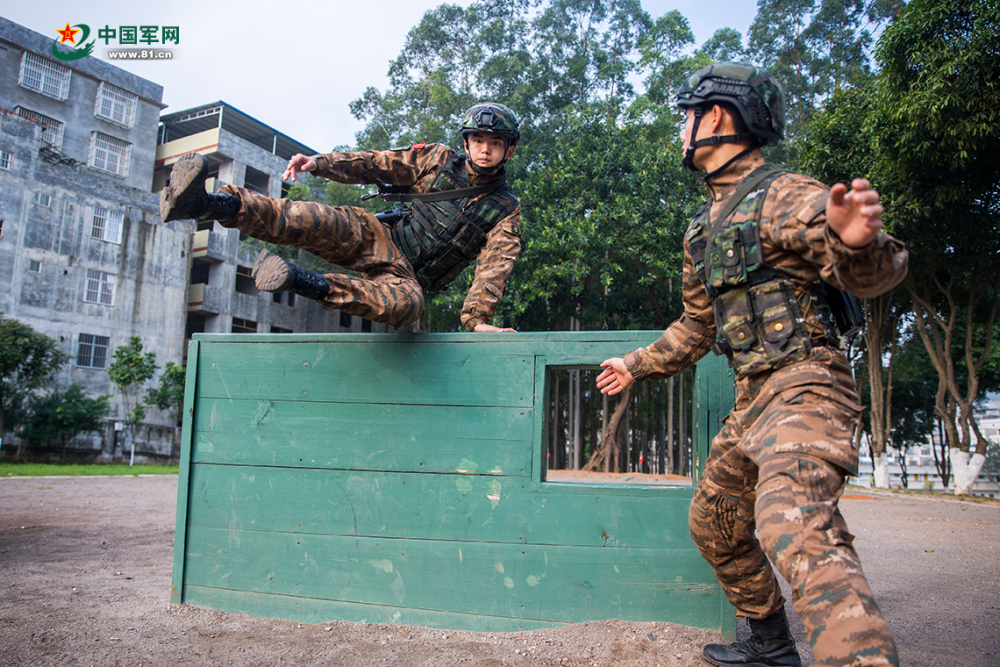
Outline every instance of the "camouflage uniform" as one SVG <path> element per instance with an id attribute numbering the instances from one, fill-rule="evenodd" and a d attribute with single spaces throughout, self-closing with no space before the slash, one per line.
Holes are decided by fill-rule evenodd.
<path id="1" fill-rule="evenodd" d="M 693 540 L 714 571 L 739 616 L 761 619 L 779 611 L 784 602 L 767 556 L 791 584 L 794 609 L 800 614 L 819 665 L 899 665 L 894 642 L 870 590 L 838 506 L 846 475 L 858 474 L 858 456 L 852 437 L 861 409 L 849 362 L 811 311 L 810 287 L 819 279 L 861 297 L 873 297 L 900 283 L 906 272 L 907 253 L 900 242 L 884 233 L 863 249 L 848 248 L 824 223 L 828 189 L 812 178 L 784 173 L 773 181 L 764 200 L 760 221 L 760 241 L 764 262 L 789 276 L 804 314 L 812 347 L 801 359 L 774 370 L 738 375 L 736 403 L 713 444 L 688 515 Z M 685 312 L 654 344 L 625 355 L 625 364 L 635 379 L 670 377 L 696 362 L 711 349 L 717 336 L 712 300 L 695 270 L 689 232 L 686 236 L 683 285 Z M 707 183 L 712 194 L 711 215 L 717 216 L 742 179 L 764 163 L 760 151 L 752 151 Z M 742 205 L 730 220 L 740 217 Z"/>
<path id="2" fill-rule="evenodd" d="M 424 306 L 424 295 L 412 268 L 400 249 L 392 241 L 390 228 L 365 209 L 354 207 L 331 207 L 316 203 L 268 198 L 228 184 L 220 191 L 238 196 L 242 203 L 239 213 L 222 225 L 237 228 L 249 236 L 268 242 L 302 248 L 331 263 L 361 273 L 363 278 L 334 272 L 324 276 L 331 288 L 329 296 L 320 302 L 325 306 L 398 327 L 418 320 Z M 312 174 L 345 183 L 367 184 L 384 183 L 411 187 L 411 193 L 426 193 L 440 168 L 457 154 L 443 144 L 417 145 L 412 148 L 383 151 L 337 153 L 315 156 L 317 168 Z M 492 318 L 521 247 L 520 212 L 519 207 L 490 231 L 479 254 L 473 284 L 465 300 L 461 315 L 462 327 L 471 332 L 478 323 L 488 323 Z M 503 171 L 485 177 L 468 168 L 470 186 L 480 185 L 500 178 Z M 479 195 L 471 200 L 475 201 L 487 195 Z"/>

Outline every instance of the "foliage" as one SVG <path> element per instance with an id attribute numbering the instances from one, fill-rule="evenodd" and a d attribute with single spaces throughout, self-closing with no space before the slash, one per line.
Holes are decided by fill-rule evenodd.
<path id="1" fill-rule="evenodd" d="M 167 361 L 161 374 L 159 386 L 149 389 L 146 398 L 145 403 L 163 410 L 168 411 L 173 419 L 180 421 L 182 415 L 186 376 L 186 370 L 184 366 L 176 365 L 171 361 Z"/>
<path id="2" fill-rule="evenodd" d="M 109 379 L 116 385 L 122 398 L 125 415 L 123 420 L 127 428 L 134 434 L 134 428 L 145 416 L 145 410 L 139 398 L 143 384 L 153 377 L 157 368 L 154 352 L 143 354 L 143 344 L 139 336 L 132 336 L 129 343 L 115 349 L 112 361 L 108 368 Z"/>
<path id="3" fill-rule="evenodd" d="M 747 53 L 782 83 L 786 98 L 786 132 L 789 142 L 785 147 L 794 161 L 798 138 L 803 134 L 823 100 L 843 86 L 856 84 L 871 72 L 869 53 L 874 34 L 890 19 L 898 4 L 892 0 L 760 0 L 756 17 L 750 28 Z"/>
<path id="4" fill-rule="evenodd" d="M 914 302 L 915 326 L 941 379 L 935 410 L 946 426 L 950 446 L 969 451 L 975 426 L 972 413 L 983 375 L 990 365 L 1000 282 L 1000 125 L 1000 86 L 995 85 L 1000 75 L 1000 28 L 995 19 L 995 3 L 988 0 L 912 0 L 885 31 L 875 51 L 882 68 L 878 77 L 868 131 L 880 160 L 876 168 L 881 187 L 889 193 L 886 216 L 909 246 L 912 259 L 906 285 Z M 960 365 L 954 361 L 953 348 L 962 350 Z M 978 448 L 985 451 L 985 441 L 978 437 Z"/>
<path id="5" fill-rule="evenodd" d="M 67 355 L 59 349 L 57 341 L 16 320 L 2 317 L 4 313 L 0 313 L 0 436 L 4 431 L 4 417 L 7 410 L 16 409 L 30 392 L 45 386 L 68 359 Z"/>
<path id="6" fill-rule="evenodd" d="M 65 460 L 66 444 L 80 433 L 98 431 L 102 430 L 108 412 L 110 395 L 104 394 L 94 398 L 87 395 L 82 384 L 73 382 L 66 390 L 54 390 L 45 396 L 32 396 L 28 401 L 29 417 L 20 436 L 34 445 L 50 442 L 56 439 L 61 445 L 63 461 Z"/>

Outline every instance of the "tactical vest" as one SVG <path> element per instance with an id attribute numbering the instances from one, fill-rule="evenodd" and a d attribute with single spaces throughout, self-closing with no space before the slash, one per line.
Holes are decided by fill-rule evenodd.
<path id="1" fill-rule="evenodd" d="M 444 288 L 467 266 L 476 259 L 488 233 L 499 223 L 517 210 L 518 202 L 511 188 L 506 183 L 498 189 L 470 205 L 467 199 L 447 200 L 434 202 L 414 201 L 409 215 L 393 227 L 392 238 L 412 266 L 421 285 L 425 290 L 436 291 Z M 443 165 L 431 184 L 428 193 L 469 187 L 465 156 L 456 156 Z"/>
<path id="2" fill-rule="evenodd" d="M 731 211 L 724 220 L 711 221 L 711 200 L 698 212 L 685 235 L 691 253 L 695 271 L 712 299 L 717 339 L 713 351 L 727 356 L 738 377 L 743 377 L 767 370 L 775 370 L 807 358 L 814 344 L 840 346 L 840 336 L 826 297 L 826 284 L 818 280 L 805 298 L 812 301 L 809 324 L 820 324 L 827 338 L 814 341 L 792 282 L 785 273 L 764 263 L 760 239 L 760 223 L 763 204 L 769 187 L 775 178 L 786 172 L 765 164 L 748 176 L 733 195 L 735 202 L 726 206 Z"/>

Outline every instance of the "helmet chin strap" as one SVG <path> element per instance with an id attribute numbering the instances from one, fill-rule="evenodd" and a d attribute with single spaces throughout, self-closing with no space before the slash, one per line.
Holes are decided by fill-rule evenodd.
<path id="1" fill-rule="evenodd" d="M 697 173 L 705 169 L 694 165 L 694 157 L 696 149 L 705 146 L 729 143 L 740 143 L 746 141 L 754 142 L 754 146 L 740 153 L 718 169 L 714 170 L 709 176 L 713 176 L 724 168 L 756 146 L 757 136 L 749 132 L 737 134 L 720 136 L 716 135 L 703 139 L 695 141 L 703 110 L 701 106 L 694 106 L 694 121 L 691 133 L 692 140 L 689 144 L 682 161 L 682 166 L 688 171 Z"/>

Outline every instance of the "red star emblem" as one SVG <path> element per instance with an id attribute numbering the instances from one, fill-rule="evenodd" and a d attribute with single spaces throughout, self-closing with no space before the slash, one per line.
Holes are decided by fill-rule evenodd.
<path id="1" fill-rule="evenodd" d="M 62 38 L 60 44 L 64 44 L 68 41 L 75 45 L 75 34 L 81 31 L 77 30 L 71 28 L 70 24 L 67 22 L 65 29 L 56 31 Z"/>

